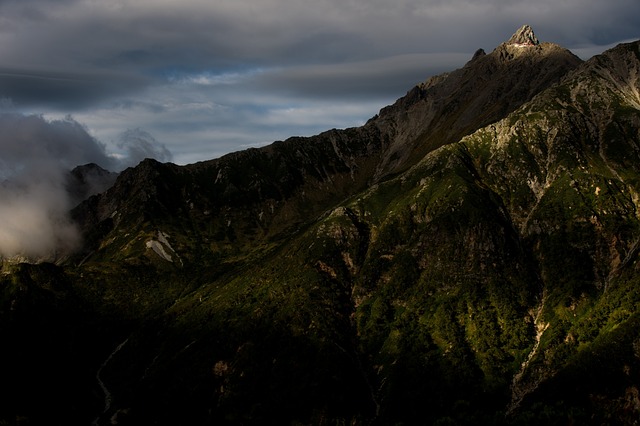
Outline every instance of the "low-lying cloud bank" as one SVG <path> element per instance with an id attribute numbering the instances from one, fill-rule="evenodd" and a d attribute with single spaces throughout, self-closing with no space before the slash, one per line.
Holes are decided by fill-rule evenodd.
<path id="1" fill-rule="evenodd" d="M 164 161 L 171 161 L 171 153 L 148 133 L 139 129 L 126 131 L 121 138 L 121 147 L 126 154 L 118 156 L 108 155 L 104 145 L 90 135 L 82 125 L 70 117 L 60 120 L 48 120 L 41 116 L 12 113 L 3 113 L 0 117 L 0 257 L 7 258 L 18 256 L 34 260 L 55 260 L 72 251 L 80 242 L 80 235 L 75 225 L 69 220 L 68 213 L 76 201 L 68 191 L 69 173 L 75 166 L 94 163 L 108 170 L 119 171 L 149 157 Z"/>

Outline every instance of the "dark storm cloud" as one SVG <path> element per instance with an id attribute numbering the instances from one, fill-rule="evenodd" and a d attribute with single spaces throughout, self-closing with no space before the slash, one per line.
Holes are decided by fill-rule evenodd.
<path id="1" fill-rule="evenodd" d="M 27 115 L 19 113 L 4 112 L 0 114 L 0 180 L 13 180 L 15 176 L 37 174 L 39 169 L 68 171 L 81 164 L 95 163 L 106 169 L 119 171 L 129 166 L 134 165 L 146 158 L 153 158 L 163 161 L 170 161 L 172 157 L 171 152 L 148 132 L 139 128 L 125 131 L 120 135 L 120 145 L 125 152 L 119 156 L 110 155 L 106 152 L 105 145 L 90 135 L 85 127 L 70 116 L 60 120 L 48 120 L 40 115 Z"/>
<path id="2" fill-rule="evenodd" d="M 474 2 L 454 0 L 337 1 L 265 0 L 240 2 L 227 0 L 170 2 L 162 1 L 111 2 L 77 1 L 51 2 L 24 0 L 0 3 L 3 27 L 0 31 L 0 45 L 4 64 L 25 64 L 37 69 L 56 64 L 67 64 L 68 70 L 107 69 L 143 73 L 177 67 L 186 70 L 216 70 L 223 72 L 251 67 L 338 63 L 376 59 L 403 54 L 472 51 L 486 43 L 496 44 L 505 39 L 522 23 L 529 23 L 555 41 L 562 43 L 590 43 L 604 44 L 637 36 L 640 6 L 636 0 L 618 0 L 611 2 L 576 0 L 505 1 L 489 0 Z"/>
<path id="3" fill-rule="evenodd" d="M 254 79 L 252 83 L 261 90 L 270 90 L 290 96 L 301 98 L 330 99 L 336 100 L 348 96 L 353 99 L 387 99 L 400 96 L 414 85 L 423 81 L 429 76 L 451 70 L 452 65 L 461 66 L 472 57 L 466 53 L 453 53 L 449 54 L 419 54 L 395 56 L 381 59 L 341 64 L 309 65 L 273 70 L 264 73 Z"/>
<path id="4" fill-rule="evenodd" d="M 58 167 L 70 169 L 77 165 L 93 162 L 110 169 L 115 165 L 112 158 L 108 157 L 105 152 L 104 146 L 88 134 L 83 126 L 71 118 L 60 120 L 49 121 L 38 115 L 25 115 L 17 113 L 0 113 L 0 150 L 2 154 L 0 161 L 0 172 L 6 177 L 25 169 L 31 169 L 32 164 L 43 165 L 47 163 L 54 164 Z"/>
<path id="5" fill-rule="evenodd" d="M 109 99 L 139 91 L 149 84 L 150 80 L 139 76 L 129 76 L 110 74 L 78 74 L 71 72 L 58 72 L 0 69 L 0 96 L 12 100 L 14 105 L 20 107 L 51 107 L 68 110 L 74 110 L 89 107 L 95 104 Z"/>
<path id="6" fill-rule="evenodd" d="M 596 1 L 592 0 L 516 0 L 246 0 L 187 0 L 179 2 L 165 0 L 107 1 L 83 0 L 18 0 L 0 2 L 0 96 L 24 111 L 63 115 L 70 112 L 88 126 L 90 132 L 116 151 L 120 134 L 127 128 L 143 127 L 169 143 L 179 162 L 206 157 L 237 146 L 265 142 L 265 138 L 276 136 L 276 128 L 297 134 L 357 124 L 432 74 L 461 66 L 478 47 L 489 51 L 505 40 L 522 24 L 531 24 L 541 40 L 555 42 L 588 55 L 616 42 L 640 37 L 640 2 L 633 0 Z M 336 116 L 319 108 L 327 107 L 353 113 Z M 318 118 L 315 127 L 307 123 L 312 110 Z"/>

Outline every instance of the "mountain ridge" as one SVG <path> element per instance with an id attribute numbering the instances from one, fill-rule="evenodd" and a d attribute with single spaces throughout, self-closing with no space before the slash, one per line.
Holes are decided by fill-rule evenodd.
<path id="1" fill-rule="evenodd" d="M 69 420 L 72 411 L 65 400 L 85 402 L 74 418 L 128 424 L 350 423 L 355 424 L 635 424 L 640 390 L 640 302 L 638 260 L 640 241 L 640 118 L 637 93 L 640 86 L 640 42 L 620 45 L 584 63 L 562 47 L 542 42 L 525 25 L 509 40 L 525 47 L 504 43 L 488 54 L 479 52 L 461 69 L 429 79 L 358 129 L 331 130 L 310 138 L 294 138 L 184 167 L 148 160 L 122 173 L 112 188 L 87 200 L 72 212 L 86 234 L 86 249 L 62 265 L 2 265 L 0 336 L 15 351 L 1 354 L 22 368 L 7 376 L 8 389 L 37 361 L 31 354 L 53 349 L 55 338 L 67 344 L 52 351 L 68 373 L 69 385 L 52 402 L 36 397 L 33 406 L 47 407 L 53 418 Z M 102 389 L 109 390 L 112 400 L 107 411 L 83 392 L 98 372 Z M 15 406 L 25 407 L 29 387 L 16 384 Z M 19 338 L 32 332 L 49 337 L 41 342 Z M 58 380 L 56 373 L 37 369 L 38 374 Z M 50 323 L 35 319 L 34 312 L 44 312 Z M 0 408 L 0 419 L 17 414 Z M 36 422 L 37 411 L 22 408 Z"/>
<path id="2" fill-rule="evenodd" d="M 286 232 L 289 223 L 299 226 L 307 220 L 321 213 L 336 200 L 347 198 L 371 185 L 384 180 L 407 169 L 428 152 L 443 145 L 454 142 L 464 135 L 494 121 L 520 105 L 582 62 L 579 58 L 557 45 L 546 43 L 538 46 L 527 55 L 514 55 L 506 43 L 487 55 L 471 60 L 461 69 L 434 77 L 415 87 L 393 105 L 384 108 L 362 127 L 342 130 L 331 130 L 309 138 L 294 137 L 265 147 L 232 153 L 216 159 L 185 166 L 183 175 L 191 175 L 200 181 L 198 187 L 212 186 L 218 195 L 208 190 L 217 207 L 230 203 L 234 207 L 239 206 L 237 197 L 246 197 L 248 210 L 240 220 L 244 223 L 252 222 L 249 238 L 258 238 L 262 234 Z M 88 222 L 93 226 L 114 213 L 114 208 L 99 214 L 91 213 L 91 207 L 81 205 L 74 214 L 77 219 L 88 214 L 95 217 Z M 298 214 L 284 205 L 288 199 L 296 199 Z M 202 216 L 213 210 L 212 206 L 203 206 L 198 213 Z M 151 163 L 146 162 L 139 168 L 144 174 Z M 238 173 L 240 169 L 251 170 L 252 181 L 244 172 Z M 193 194 L 185 197 L 194 200 L 199 195 Z M 234 222 L 234 217 L 228 217 L 225 222 Z M 184 187 L 171 191 L 189 191 Z M 312 200 L 304 194 L 316 194 Z M 278 175 L 279 183 L 270 179 Z M 219 224 L 220 233 L 225 226 Z"/>

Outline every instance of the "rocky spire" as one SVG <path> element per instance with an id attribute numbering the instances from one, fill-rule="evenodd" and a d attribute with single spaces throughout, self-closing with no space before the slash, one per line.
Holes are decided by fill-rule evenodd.
<path id="1" fill-rule="evenodd" d="M 534 33 L 533 29 L 528 25 L 524 25 L 514 33 L 507 43 L 512 45 L 529 46 L 535 46 L 539 44 L 538 40 Z"/>

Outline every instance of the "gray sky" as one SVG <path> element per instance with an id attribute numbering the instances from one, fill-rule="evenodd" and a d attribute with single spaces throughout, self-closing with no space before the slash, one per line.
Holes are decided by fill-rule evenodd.
<path id="1" fill-rule="evenodd" d="M 25 126 L 24 115 L 41 115 L 38 127 L 48 120 L 60 130 L 84 126 L 97 150 L 123 161 L 135 151 L 129 143 L 143 140 L 144 150 L 181 164 L 214 158 L 226 153 L 299 135 L 311 135 L 327 129 L 358 126 L 430 75 L 461 67 L 479 47 L 489 52 L 512 35 L 522 24 L 530 24 L 541 41 L 553 41 L 570 49 L 585 59 L 620 42 L 640 38 L 640 0 L 540 0 L 536 1 L 476 0 L 121 0 L 0 0 L 0 111 L 6 116 L 0 125 L 11 126 L 12 117 Z M 0 134 L 0 158 L 13 142 Z"/>

